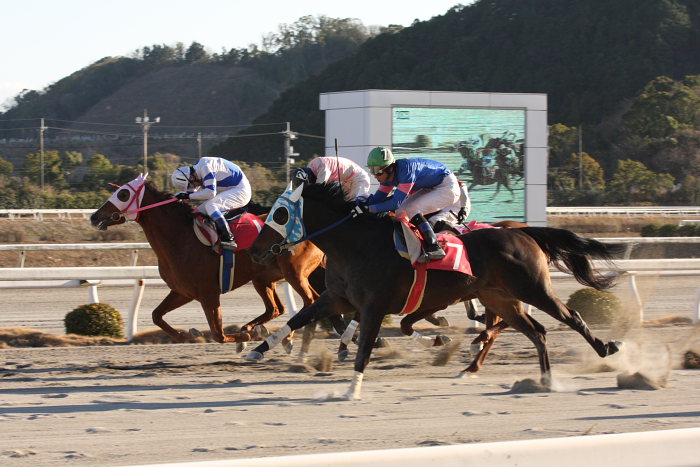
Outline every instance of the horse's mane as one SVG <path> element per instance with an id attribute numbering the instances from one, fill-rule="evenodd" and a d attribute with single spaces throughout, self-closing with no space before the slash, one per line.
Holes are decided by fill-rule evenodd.
<path id="1" fill-rule="evenodd" d="M 309 184 L 304 187 L 302 195 L 305 199 L 312 199 L 323 203 L 332 209 L 338 211 L 342 211 L 349 212 L 354 205 L 354 202 L 345 201 L 343 191 L 341 185 L 337 182 L 331 182 L 333 183 L 317 184 Z"/>
<path id="2" fill-rule="evenodd" d="M 344 198 L 344 193 L 341 185 L 337 182 L 332 182 L 323 184 L 310 184 L 305 186 L 302 195 L 305 199 L 312 199 L 320 202 L 327 206 L 333 210 L 347 214 L 355 205 L 355 201 L 346 201 Z M 386 215 L 388 213 L 381 213 L 377 214 L 364 214 L 360 217 L 364 219 L 369 219 L 371 218 L 391 221 L 390 217 Z"/>
<path id="3" fill-rule="evenodd" d="M 168 192 L 158 190 L 155 185 L 153 181 L 147 180 L 145 183 L 145 188 L 152 193 L 155 197 L 157 202 L 165 200 L 170 198 L 174 195 Z M 195 212 L 193 211 L 192 206 L 186 203 L 176 202 L 167 204 L 167 206 L 169 209 L 181 211 L 185 215 L 191 218 L 195 216 Z"/>

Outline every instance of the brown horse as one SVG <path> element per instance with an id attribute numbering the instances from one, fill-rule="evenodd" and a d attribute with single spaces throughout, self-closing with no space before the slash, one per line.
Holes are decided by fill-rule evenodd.
<path id="1" fill-rule="evenodd" d="M 217 342 L 247 342 L 255 337 L 254 328 L 284 314 L 285 308 L 274 287 L 281 280 L 286 280 L 302 298 L 305 306 L 310 305 L 319 295 L 309 282 L 309 276 L 321 263 L 324 254 L 310 242 L 299 243 L 294 255 L 287 252 L 268 265 L 264 266 L 253 262 L 249 254 L 244 250 L 235 253 L 234 277 L 232 290 L 251 282 L 265 304 L 264 313 L 245 324 L 237 334 L 224 334 L 220 301 L 221 290 L 218 279 L 220 258 L 210 247 L 203 244 L 197 239 L 193 229 L 194 214 L 191 206 L 181 202 L 169 202 L 174 200 L 171 194 L 158 191 L 151 182 L 142 175 L 136 179 L 120 187 L 91 217 L 91 224 L 102 230 L 129 220 L 136 220 L 141 226 L 158 260 L 159 273 L 171 291 L 152 313 L 153 322 L 176 341 L 182 342 L 191 337 L 193 333 L 174 329 L 164 319 L 165 314 L 194 300 L 199 302 L 206 316 L 213 339 Z"/>
<path id="2" fill-rule="evenodd" d="M 354 205 L 345 201 L 338 185 L 310 185 L 293 193 L 286 192 L 274 205 L 263 230 L 249 250 L 253 259 L 265 263 L 274 259 L 274 255 L 288 243 L 310 239 L 327 254 L 326 288 L 317 301 L 300 312 L 246 356 L 246 360 L 257 361 L 291 332 L 311 322 L 334 314 L 360 311 L 360 333 L 353 380 L 347 393 L 348 398 L 359 398 L 364 372 L 384 316 L 401 312 L 413 280 L 413 268 L 394 249 L 392 237 L 393 225 L 388 219 L 366 214 L 353 218 Z M 561 260 L 580 282 L 599 289 L 610 287 L 613 280 L 600 275 L 592 267 L 591 258 L 610 260 L 621 248 L 579 236 L 567 230 L 542 227 L 525 227 L 512 229 L 482 229 L 460 237 L 470 255 L 472 274 L 468 275 L 450 271 L 429 270 L 423 299 L 417 313 L 431 313 L 452 303 L 477 298 L 491 311 L 531 340 L 537 350 L 542 383 L 551 384 L 551 372 L 543 326 L 525 312 L 522 302 L 531 304 L 577 331 L 602 358 L 617 352 L 619 343 L 602 341 L 593 335 L 578 313 L 553 295 L 548 263 Z"/>

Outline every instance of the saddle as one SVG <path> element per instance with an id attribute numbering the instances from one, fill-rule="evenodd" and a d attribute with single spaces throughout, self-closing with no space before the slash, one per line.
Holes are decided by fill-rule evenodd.
<path id="1" fill-rule="evenodd" d="M 256 216 L 247 212 L 244 212 L 231 218 L 226 217 L 233 235 L 237 244 L 236 252 L 250 247 L 257 237 L 263 226 L 263 222 Z M 194 232 L 201 243 L 212 248 L 216 253 L 221 254 L 221 249 L 219 245 L 219 238 L 218 233 L 213 222 L 210 218 L 200 213 L 197 213 L 193 225 Z"/>
<path id="2" fill-rule="evenodd" d="M 399 315 L 410 314 L 419 308 L 424 295 L 428 269 L 435 269 L 459 272 L 468 275 L 473 275 L 466 246 L 458 236 L 441 233 L 436 234 L 439 242 L 447 255 L 442 260 L 429 262 L 421 261 L 422 249 L 422 237 L 416 227 L 405 221 L 397 221 L 394 226 L 394 241 L 396 249 L 399 255 L 409 260 L 414 269 L 414 277 L 405 303 Z M 485 228 L 495 228 L 489 224 L 479 223 L 473 221 L 463 227 L 465 232 Z"/>

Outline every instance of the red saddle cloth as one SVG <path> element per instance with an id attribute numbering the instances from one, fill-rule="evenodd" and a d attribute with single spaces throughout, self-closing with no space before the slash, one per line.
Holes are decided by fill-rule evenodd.
<path id="1" fill-rule="evenodd" d="M 229 221 L 229 226 L 237 244 L 236 252 L 250 247 L 257 237 L 261 230 L 264 224 L 262 220 L 253 214 L 248 213 L 244 213 L 239 216 L 235 217 Z M 210 246 L 215 245 L 218 241 L 218 235 L 215 228 L 211 225 L 211 221 L 205 222 L 203 215 L 198 214 L 194 229 L 197 229 L 198 236 L 203 243 Z"/>
<path id="2" fill-rule="evenodd" d="M 257 216 L 249 213 L 245 213 L 232 219 L 229 223 L 233 236 L 237 244 L 236 252 L 250 247 L 259 234 L 264 224 Z"/>
<path id="3" fill-rule="evenodd" d="M 471 275 L 472 271 L 469 260 L 468 253 L 464 244 L 460 238 L 454 235 L 442 234 L 437 234 L 438 241 L 447 255 L 441 260 L 426 262 L 428 263 L 413 262 L 414 272 L 413 282 L 406 301 L 399 315 L 410 314 L 418 309 L 422 301 L 425 290 L 427 278 L 427 270 L 434 269 L 459 272 L 467 275 Z M 414 233 L 422 243 L 420 235 L 416 228 L 409 224 L 405 224 L 403 229 L 407 236 L 409 231 Z"/>

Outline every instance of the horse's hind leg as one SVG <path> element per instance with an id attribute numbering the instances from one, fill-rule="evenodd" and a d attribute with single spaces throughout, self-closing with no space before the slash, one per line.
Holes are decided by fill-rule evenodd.
<path id="1" fill-rule="evenodd" d="M 496 315 L 487 310 L 486 311 L 486 329 L 475 338 L 470 345 L 473 347 L 479 346 L 480 347 L 476 355 L 468 367 L 464 371 L 467 373 L 474 373 L 478 372 L 495 341 L 502 331 L 508 327 L 507 323 L 503 321 Z"/>
<path id="2" fill-rule="evenodd" d="M 191 337 L 190 333 L 183 331 L 177 331 L 166 322 L 163 318 L 165 314 L 186 304 L 193 300 L 171 290 L 167 296 L 163 300 L 152 312 L 152 317 L 153 323 L 178 342 L 184 342 L 187 337 Z"/>
<path id="3" fill-rule="evenodd" d="M 606 343 L 593 335 L 587 325 L 581 317 L 578 312 L 568 307 L 557 297 L 552 294 L 550 287 L 538 288 L 531 287 L 522 295 L 522 300 L 543 311 L 559 321 L 567 325 L 580 334 L 587 341 L 600 357 L 605 357 L 616 353 L 619 349 L 619 343 L 614 341 Z"/>
<path id="4" fill-rule="evenodd" d="M 548 387 L 551 383 L 551 370 L 545 336 L 546 332 L 543 326 L 532 317 L 526 314 L 523 306 L 521 302 L 517 300 L 506 300 L 508 301 L 493 302 L 487 301 L 484 305 L 499 316 L 512 327 L 525 335 L 534 345 L 537 351 L 541 374 L 541 383 Z"/>

